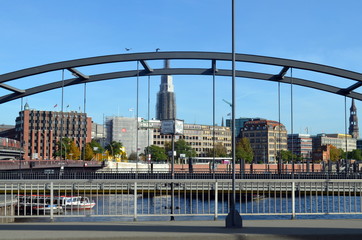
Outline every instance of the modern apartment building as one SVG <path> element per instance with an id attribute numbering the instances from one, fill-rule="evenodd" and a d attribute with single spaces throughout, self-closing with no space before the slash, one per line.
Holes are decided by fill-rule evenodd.
<path id="1" fill-rule="evenodd" d="M 24 149 L 24 154 L 23 158 L 26 160 L 35 159 L 43 160 L 46 159 L 54 159 L 53 155 L 57 147 L 56 143 L 62 138 L 65 137 L 72 139 L 80 149 L 81 152 L 86 143 L 91 141 L 91 118 L 87 117 L 86 113 L 70 112 L 63 112 L 43 111 L 30 109 L 28 104 L 25 104 L 23 112 L 22 110 L 16 120 L 15 130 L 16 132 L 17 138 L 21 143 Z"/>
<path id="2" fill-rule="evenodd" d="M 276 163 L 278 154 L 280 150 L 287 150 L 287 131 L 284 125 L 276 121 L 262 119 L 249 121 L 244 123 L 244 127 L 242 128 L 240 136 L 244 137 L 249 139 L 251 146 L 254 152 L 254 161 L 257 163 Z"/>

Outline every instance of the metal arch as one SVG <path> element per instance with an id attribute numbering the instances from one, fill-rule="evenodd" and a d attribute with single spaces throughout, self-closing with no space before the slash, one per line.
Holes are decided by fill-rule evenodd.
<path id="1" fill-rule="evenodd" d="M 129 71 L 124 71 L 107 73 L 103 74 L 91 75 L 86 79 L 76 78 L 68 79 L 64 80 L 64 86 L 70 86 L 82 83 L 88 83 L 92 82 L 116 79 L 135 77 L 138 75 L 137 70 L 133 70 Z M 293 84 L 296 85 L 307 87 L 353 98 L 358 100 L 362 100 L 362 94 L 355 92 L 346 93 L 343 88 L 340 88 L 333 86 L 316 82 L 298 78 L 293 78 Z M 158 75 L 212 75 L 212 69 L 202 68 L 174 68 L 170 69 L 154 69 L 151 73 L 145 70 L 139 72 L 139 76 Z M 0 104 L 20 98 L 39 93 L 63 87 L 62 86 L 62 81 L 58 81 L 52 83 L 46 84 L 25 90 L 25 92 L 21 94 L 15 93 L 0 97 Z M 275 75 L 255 72 L 243 71 L 236 71 L 236 77 L 280 82 L 290 84 L 291 81 L 290 77 L 285 77 L 281 78 L 280 74 Z M 225 69 L 218 69 L 216 75 L 221 76 L 231 76 L 232 74 L 231 70 Z"/>
<path id="2" fill-rule="evenodd" d="M 60 62 L 53 63 L 29 68 L 0 75 L 0 83 L 29 76 L 64 69 L 101 64 L 120 62 L 139 61 L 143 62 L 149 60 L 177 59 L 202 60 L 231 61 L 232 59 L 231 53 L 213 52 L 179 52 L 154 52 L 142 53 L 122 54 L 110 55 L 86 58 Z M 243 54 L 236 54 L 236 62 L 245 62 L 272 65 L 313 71 L 341 77 L 362 82 L 362 74 L 355 72 L 339 68 L 313 63 L 301 61 L 279 58 L 263 56 Z"/>
<path id="3" fill-rule="evenodd" d="M 81 83 L 136 76 L 138 71 L 129 71 L 117 72 L 88 76 L 76 70 L 75 68 L 93 65 L 120 62 L 139 61 L 145 69 L 139 72 L 139 76 L 156 75 L 211 75 L 216 65 L 216 61 L 231 61 L 232 57 L 231 53 L 214 52 L 150 52 L 144 53 L 120 54 L 86 58 L 60 62 L 43 65 L 12 72 L 0 75 L 0 87 L 13 91 L 14 93 L 0 97 L 0 103 L 11 101 L 23 97 L 50 90 L 61 87 L 60 82 L 55 82 L 24 90 L 15 88 L 3 83 L 13 80 L 43 73 L 65 69 L 71 71 L 77 78 L 65 80 L 65 86 L 68 86 Z M 352 91 L 362 85 L 362 74 L 344 69 L 318 64 L 307 62 L 278 58 L 254 55 L 240 54 L 236 54 L 236 61 L 279 66 L 283 67 L 279 74 L 274 75 L 261 73 L 241 71 L 237 71 L 236 76 L 248 78 L 283 82 L 289 84 L 288 79 L 285 75 L 289 68 L 299 69 L 323 73 L 348 79 L 358 81 L 347 88 L 340 88 L 333 86 L 307 80 L 293 78 L 294 84 L 329 92 L 357 99 L 362 100 L 361 94 Z M 146 60 L 162 60 L 167 59 L 177 60 L 181 59 L 196 60 L 212 60 L 212 69 L 189 68 L 179 69 L 174 68 L 164 69 L 153 69 L 148 66 Z M 231 76 L 231 70 L 223 69 L 218 69 L 217 75 L 227 76 Z"/>

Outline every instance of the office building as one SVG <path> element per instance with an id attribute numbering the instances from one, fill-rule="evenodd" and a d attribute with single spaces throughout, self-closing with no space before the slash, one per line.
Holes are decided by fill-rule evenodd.
<path id="1" fill-rule="evenodd" d="M 244 137 L 249 139 L 251 146 L 254 152 L 254 162 L 259 163 L 277 163 L 277 157 L 280 150 L 287 150 L 287 131 L 284 125 L 276 121 L 261 119 L 257 119 L 259 120 L 254 120 L 245 122 L 240 135 Z"/>
<path id="2" fill-rule="evenodd" d="M 312 139 L 310 135 L 308 134 L 288 134 L 288 150 L 292 152 L 294 154 L 301 157 L 301 158 L 305 160 L 311 158 L 312 150 Z"/>
<path id="3" fill-rule="evenodd" d="M 167 142 L 171 142 L 173 136 L 169 135 L 161 135 L 161 121 L 157 120 L 151 120 L 149 121 L 139 118 L 137 122 L 136 118 L 116 117 L 107 117 L 106 120 L 107 138 L 107 142 L 114 141 L 120 141 L 125 148 L 128 156 L 132 153 L 136 153 L 137 131 L 136 132 L 138 122 L 138 153 L 144 153 L 145 148 L 150 145 L 155 145 L 163 148 Z M 213 149 L 213 126 L 208 125 L 188 124 L 184 124 L 184 135 L 179 135 L 175 136 L 175 140 L 184 139 L 196 152 L 197 156 L 204 156 Z M 228 154 L 231 152 L 231 132 L 229 127 L 215 126 L 215 144 L 221 143 L 226 149 Z"/>
<path id="4" fill-rule="evenodd" d="M 326 134 L 322 133 L 312 137 L 313 149 L 313 151 L 317 151 L 321 146 L 326 145 L 332 145 L 338 149 L 342 149 L 343 151 L 348 152 L 356 149 L 357 147 L 357 139 L 353 138 L 352 137 L 351 135 L 341 134 Z"/>

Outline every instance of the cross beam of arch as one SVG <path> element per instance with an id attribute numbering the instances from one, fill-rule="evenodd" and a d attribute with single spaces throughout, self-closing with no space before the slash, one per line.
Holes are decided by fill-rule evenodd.
<path id="1" fill-rule="evenodd" d="M 22 79 L 22 81 L 27 81 L 26 77 L 32 76 L 65 69 L 69 71 L 73 74 L 74 78 L 64 79 L 64 87 L 79 84 L 100 81 L 133 77 L 142 76 L 177 75 L 211 75 L 215 72 L 216 76 L 232 76 L 232 69 L 217 69 L 217 61 L 232 61 L 232 54 L 219 52 L 178 52 L 153 52 L 110 55 L 86 58 L 52 63 L 24 69 L 0 75 L 0 87 L 13 92 L 6 95 L 0 96 L 0 104 L 24 97 L 63 87 L 63 81 L 56 81 L 46 84 L 26 89 L 20 89 L 7 84 L 12 81 Z M 236 54 L 236 62 L 242 62 L 269 65 L 276 66 L 280 66 L 281 70 L 277 73 L 265 73 L 236 70 L 236 77 L 280 82 L 290 84 L 292 79 L 293 84 L 315 89 L 353 98 L 358 100 L 362 100 L 362 94 L 354 91 L 362 85 L 362 74 L 344 69 L 308 62 L 263 56 L 243 54 Z M 326 74 L 343 78 L 355 81 L 350 87 L 343 88 L 318 82 L 318 80 L 310 80 L 284 76 L 290 68 Z M 141 70 L 129 70 L 89 75 L 78 70 L 75 68 L 118 62 L 140 62 L 143 67 Z M 149 61 L 154 60 L 210 60 L 210 68 L 180 68 L 154 69 L 149 65 Z"/>

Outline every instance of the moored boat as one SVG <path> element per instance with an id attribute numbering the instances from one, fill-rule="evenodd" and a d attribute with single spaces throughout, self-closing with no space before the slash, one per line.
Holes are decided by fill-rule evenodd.
<path id="1" fill-rule="evenodd" d="M 65 209 L 69 210 L 74 209 L 72 210 L 82 209 L 84 210 L 91 209 L 97 204 L 92 200 L 91 201 L 88 197 L 78 196 L 58 196 L 56 197 L 58 205 L 61 206 Z"/>

